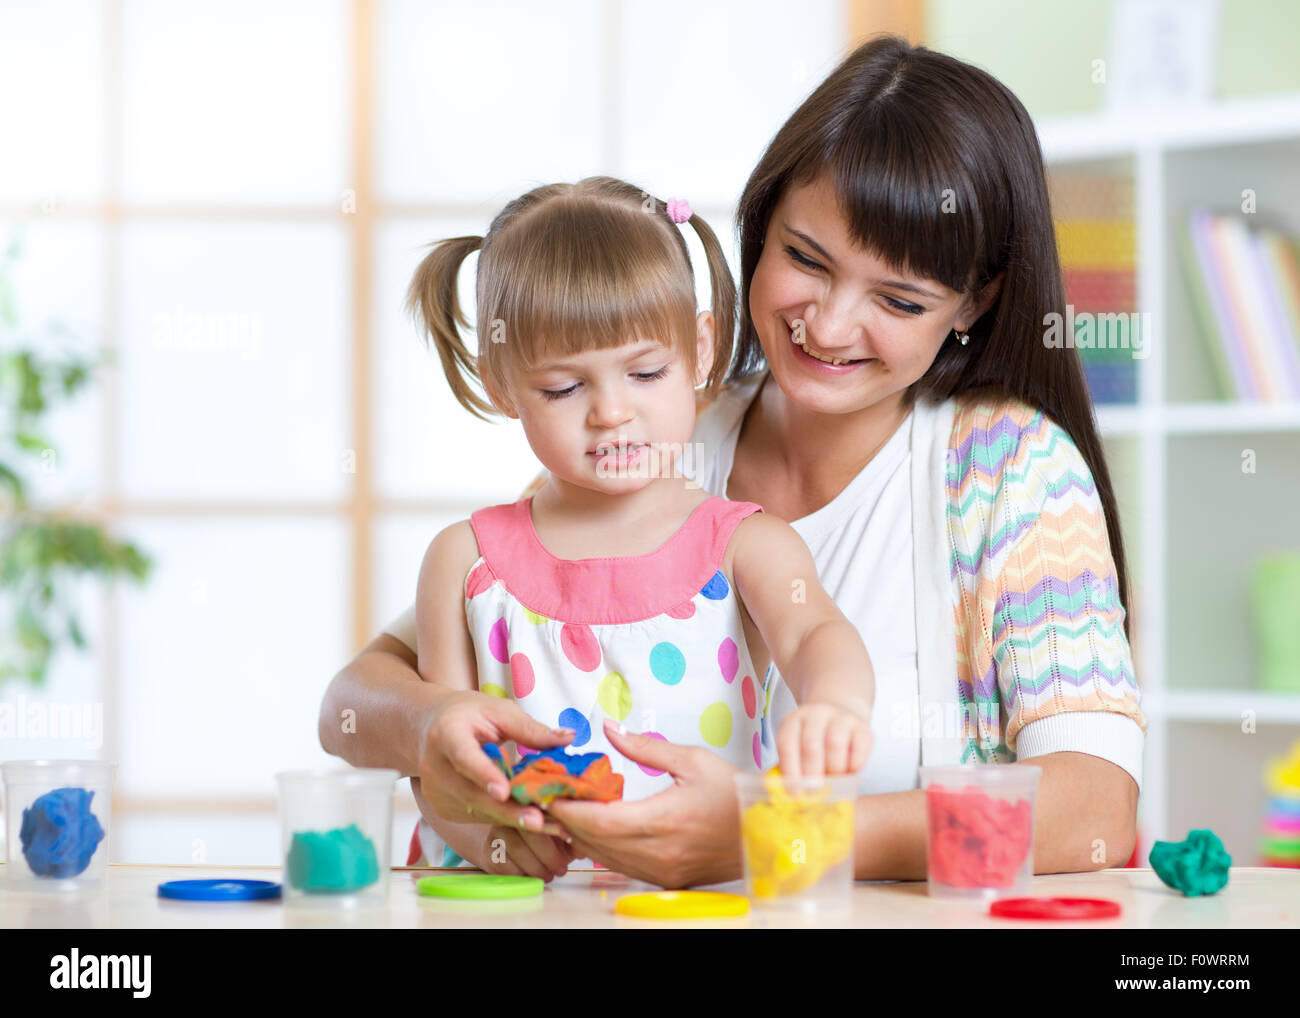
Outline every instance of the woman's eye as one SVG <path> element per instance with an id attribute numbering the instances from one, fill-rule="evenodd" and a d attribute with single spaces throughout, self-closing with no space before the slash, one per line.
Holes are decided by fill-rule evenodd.
<path id="1" fill-rule="evenodd" d="M 797 263 L 803 266 L 814 269 L 821 269 L 820 264 L 808 258 L 796 249 L 790 246 L 786 246 L 785 250 L 792 259 Z"/>
<path id="2" fill-rule="evenodd" d="M 921 306 L 901 301 L 891 297 L 885 297 L 886 301 L 894 308 L 912 315 L 918 315 L 924 312 L 925 308 Z"/>

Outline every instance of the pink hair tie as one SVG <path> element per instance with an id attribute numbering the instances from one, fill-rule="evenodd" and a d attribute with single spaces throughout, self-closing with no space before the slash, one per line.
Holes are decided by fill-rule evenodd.
<path id="1" fill-rule="evenodd" d="M 692 210 L 688 201 L 684 199 L 674 199 L 667 200 L 666 207 L 668 214 L 672 221 L 679 224 L 688 221 L 693 214 Z"/>

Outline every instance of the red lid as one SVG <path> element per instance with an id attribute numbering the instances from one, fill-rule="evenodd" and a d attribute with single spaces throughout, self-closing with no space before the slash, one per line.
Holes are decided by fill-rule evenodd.
<path id="1" fill-rule="evenodd" d="M 990 915 L 1008 918 L 1029 919 L 1099 919 L 1119 916 L 1121 912 L 1119 904 L 1113 900 L 1063 897 L 1027 897 L 999 899 L 991 903 L 989 911 Z"/>

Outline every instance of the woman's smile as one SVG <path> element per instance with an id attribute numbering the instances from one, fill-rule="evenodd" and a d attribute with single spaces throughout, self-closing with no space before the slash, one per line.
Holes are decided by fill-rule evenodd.
<path id="1" fill-rule="evenodd" d="M 844 374 L 852 371 L 874 360 L 874 358 L 846 359 L 842 358 L 834 358 L 814 352 L 807 346 L 806 342 L 802 343 L 795 339 L 793 331 L 787 323 L 785 327 L 790 341 L 799 351 L 798 357 L 810 366 L 836 374 Z"/>

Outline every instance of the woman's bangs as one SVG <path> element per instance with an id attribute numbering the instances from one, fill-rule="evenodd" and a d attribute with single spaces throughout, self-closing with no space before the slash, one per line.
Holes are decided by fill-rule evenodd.
<path id="1" fill-rule="evenodd" d="M 971 284 L 970 265 L 981 263 L 979 244 L 982 234 L 982 220 L 968 172 L 934 140 L 887 116 L 867 116 L 833 141 L 830 152 L 813 154 L 796 173 L 796 178 L 813 176 L 826 167 L 853 237 L 865 248 L 881 256 L 894 270 L 939 282 L 961 293 Z"/>

